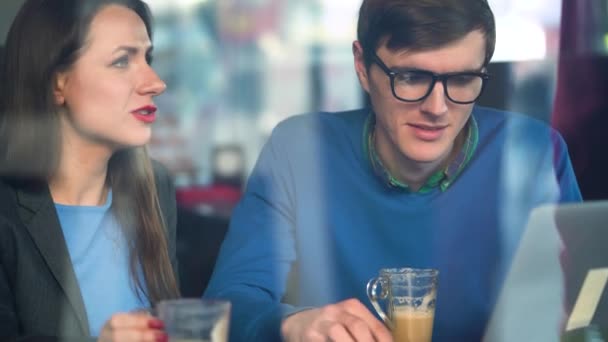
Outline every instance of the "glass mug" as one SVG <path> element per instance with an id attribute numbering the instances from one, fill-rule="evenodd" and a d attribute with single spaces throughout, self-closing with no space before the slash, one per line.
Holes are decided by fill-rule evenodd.
<path id="1" fill-rule="evenodd" d="M 424 269 L 403 268 L 399 269 L 381 269 L 378 277 L 372 278 L 367 285 L 367 295 L 372 305 L 386 325 L 391 329 L 394 341 L 399 342 L 430 342 L 432 338 L 432 333 L 435 308 L 438 271 L 433 269 Z M 387 301 L 387 311 L 382 309 L 379 301 Z"/>
<path id="2" fill-rule="evenodd" d="M 228 342 L 229 319 L 231 306 L 229 302 L 225 301 L 194 299 L 176 299 L 162 301 L 156 306 L 156 310 L 157 317 L 163 321 L 165 326 L 165 330 L 169 337 L 170 342 Z"/>

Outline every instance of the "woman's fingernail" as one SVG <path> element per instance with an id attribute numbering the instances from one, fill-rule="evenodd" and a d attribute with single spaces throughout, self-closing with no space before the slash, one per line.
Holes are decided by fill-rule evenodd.
<path id="1" fill-rule="evenodd" d="M 166 333 L 162 332 L 158 332 L 156 335 L 156 341 L 159 342 L 168 342 L 168 335 Z"/>
<path id="2" fill-rule="evenodd" d="M 148 326 L 153 329 L 164 329 L 164 325 L 163 321 L 156 319 L 150 319 L 148 322 Z"/>

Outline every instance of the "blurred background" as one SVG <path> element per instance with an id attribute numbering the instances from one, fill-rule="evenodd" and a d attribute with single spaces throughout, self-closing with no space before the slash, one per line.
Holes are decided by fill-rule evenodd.
<path id="1" fill-rule="evenodd" d="M 153 157 L 163 162 L 173 173 L 178 190 L 180 247 L 177 252 L 186 255 L 193 247 L 205 255 L 195 258 L 184 258 L 183 267 L 197 272 L 181 272 L 184 277 L 197 277 L 182 280 L 185 295 L 197 295 L 206 285 L 207 278 L 200 279 L 199 272 L 210 273 L 232 209 L 238 200 L 249 173 L 263 144 L 273 128 L 279 121 L 291 115 L 318 110 L 333 111 L 352 109 L 364 105 L 365 99 L 354 72 L 350 43 L 356 38 L 356 20 L 361 0 L 147 0 L 155 16 L 154 49 L 154 66 L 169 88 L 156 102 L 160 111 L 149 149 Z M 586 199 L 608 198 L 606 144 L 603 132 L 608 115 L 606 59 L 608 55 L 608 0 L 489 0 L 497 20 L 497 48 L 489 72 L 494 75 L 479 104 L 526 113 L 549 123 L 561 131 L 568 143 L 578 179 Z M 4 42 L 5 35 L 22 0 L 1 0 L 0 5 L 0 45 Z"/>

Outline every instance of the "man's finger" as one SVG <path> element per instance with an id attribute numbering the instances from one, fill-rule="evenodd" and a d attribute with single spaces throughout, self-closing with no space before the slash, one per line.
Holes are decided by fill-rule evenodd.
<path id="1" fill-rule="evenodd" d="M 371 342 L 375 341 L 371 328 L 368 323 L 363 320 L 359 317 L 344 311 L 339 320 L 346 328 L 355 341 L 360 342 Z"/>
<path id="2" fill-rule="evenodd" d="M 322 335 L 326 336 L 328 341 L 343 342 L 341 341 L 348 342 L 355 342 L 356 340 L 350 334 L 345 326 L 341 322 L 337 321 L 330 321 L 328 320 L 320 322 L 318 327 Z"/>
<path id="3" fill-rule="evenodd" d="M 370 312 L 359 300 L 355 299 L 348 299 L 338 304 L 343 307 L 345 311 L 359 318 L 365 322 L 370 329 L 373 336 L 379 342 L 392 341 L 392 337 L 390 332 L 387 327 Z"/>

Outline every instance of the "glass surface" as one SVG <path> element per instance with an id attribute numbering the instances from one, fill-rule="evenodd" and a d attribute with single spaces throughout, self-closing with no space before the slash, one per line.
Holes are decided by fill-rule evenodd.
<path id="1" fill-rule="evenodd" d="M 231 306 L 229 302 L 221 301 L 213 301 L 197 299 L 178 299 L 174 300 L 161 301 L 157 306 L 156 310 L 158 317 L 165 323 L 165 330 L 169 336 L 169 341 L 174 342 L 196 341 L 199 342 L 228 342 L 229 317 Z"/>
<path id="2" fill-rule="evenodd" d="M 433 269 L 421 269 L 403 268 L 401 269 L 381 269 L 379 277 L 370 280 L 367 287 L 368 296 L 372 304 L 380 316 L 391 330 L 395 341 L 406 342 L 431 342 L 435 309 L 437 281 L 438 271 Z M 383 310 L 379 301 L 387 301 L 387 308 Z"/>

